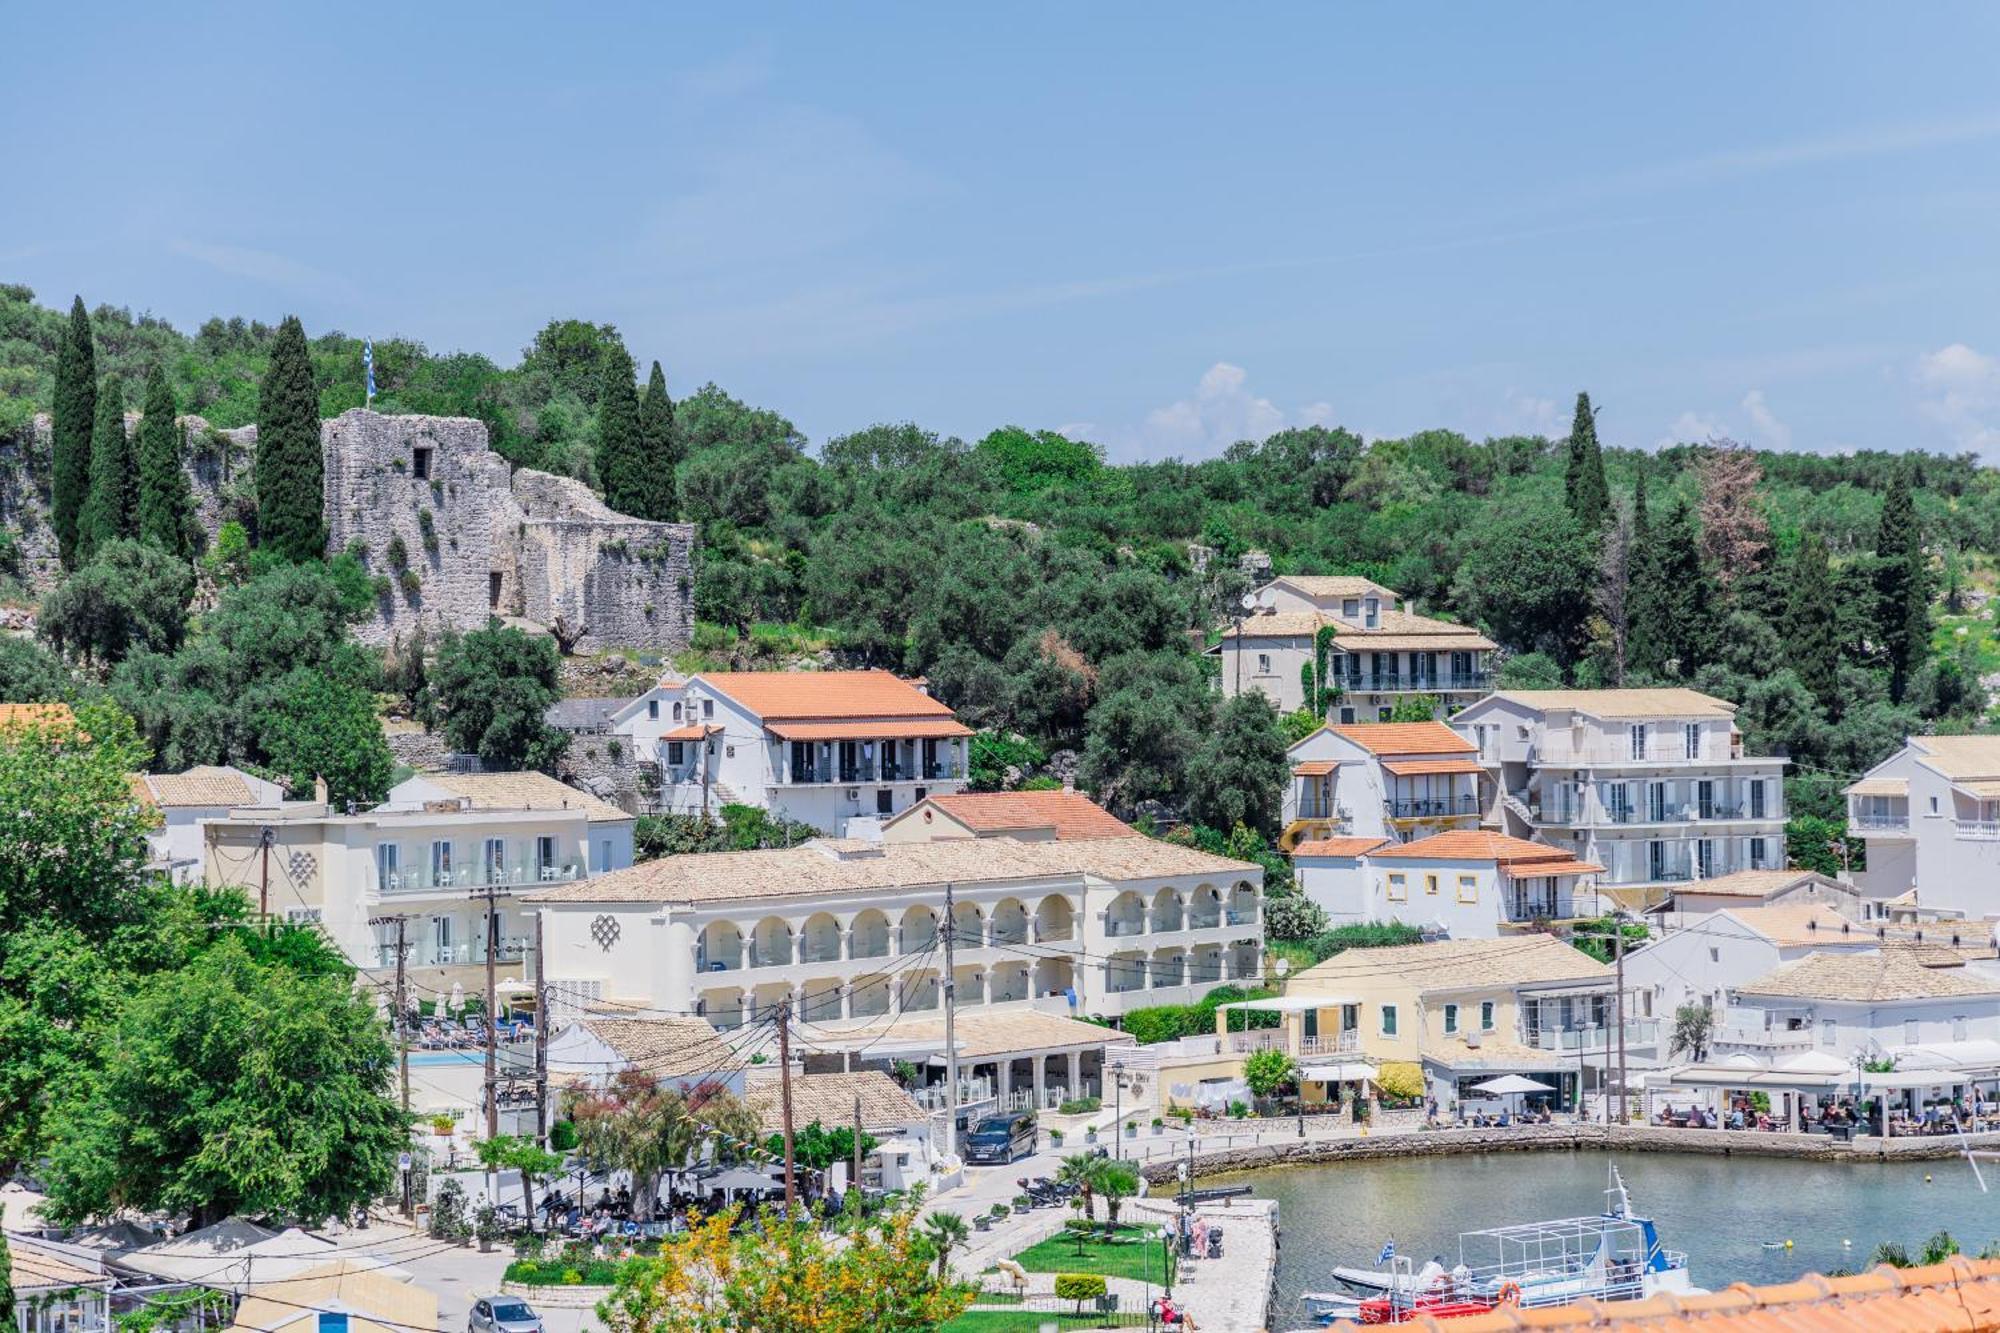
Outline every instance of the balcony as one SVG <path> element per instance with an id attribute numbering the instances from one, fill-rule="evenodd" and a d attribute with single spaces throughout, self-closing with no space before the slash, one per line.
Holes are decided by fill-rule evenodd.
<path id="1" fill-rule="evenodd" d="M 1430 798 L 1390 798 L 1385 801 L 1390 817 L 1398 819 L 1428 818 L 1479 814 L 1479 804 L 1476 796 L 1465 795 L 1456 797 Z"/>
<path id="2" fill-rule="evenodd" d="M 1959 820 L 1954 827 L 1954 837 L 1960 840 L 1975 840 L 1979 841 L 2000 840 L 2000 820 Z"/>
<path id="3" fill-rule="evenodd" d="M 1682 737 L 1652 741 L 1636 748 L 1626 739 L 1574 745 L 1566 736 L 1546 736 L 1530 755 L 1530 762 L 1542 765 L 1656 763 L 1690 764 L 1719 762 L 1722 758 L 1742 758 L 1738 755 L 1719 755 L 1712 752 L 1719 747 L 1703 744 L 1692 755 Z"/>
<path id="4" fill-rule="evenodd" d="M 1909 818 L 1907 812 L 1899 813 L 1859 813 L 1850 815 L 1849 822 L 1857 830 L 1863 833 L 1876 832 L 1906 833 L 1909 829 Z"/>
<path id="5" fill-rule="evenodd" d="M 1489 690 L 1492 677 L 1489 672 L 1447 673 L 1427 675 L 1387 672 L 1352 674 L 1335 678 L 1346 694 L 1361 694 L 1403 692 L 1426 693 L 1483 692 Z"/>
<path id="6" fill-rule="evenodd" d="M 1506 920 L 1512 923 L 1523 924 L 1546 920 L 1569 920 L 1578 917 L 1576 899 L 1570 894 L 1539 895 L 1509 900 Z"/>
<path id="7" fill-rule="evenodd" d="M 487 956 L 483 936 L 475 935 L 475 939 L 451 944 L 439 944 L 434 941 L 411 941 L 406 947 L 406 965 L 415 968 L 460 965 L 484 965 Z M 528 937 L 503 938 L 493 955 L 497 964 L 522 963 L 531 947 Z M 393 943 L 377 942 L 377 968 L 392 968 L 396 967 L 396 949 Z"/>
<path id="8" fill-rule="evenodd" d="M 1779 1054 L 1808 1050 L 1814 1047 L 1814 1034 L 1810 1028 L 1768 1027 L 1735 1024 L 1726 1022 L 1713 1030 L 1710 1041 L 1711 1048 L 1742 1048 Z"/>
<path id="9" fill-rule="evenodd" d="M 1361 1049 L 1358 1030 L 1349 1030 L 1330 1035 L 1308 1036 L 1301 1039 L 1300 1056 L 1325 1056 L 1358 1053 Z"/>
<path id="10" fill-rule="evenodd" d="M 413 869 L 375 875 L 378 889 L 382 895 L 459 891 L 474 893 L 489 886 L 500 888 L 566 883 L 586 877 L 575 863 L 547 864 L 530 861 L 507 865 L 467 866 L 455 871 L 440 872 Z"/>
<path id="11" fill-rule="evenodd" d="M 789 786 L 846 786 L 887 782 L 945 781 L 962 779 L 966 768 L 955 759 L 941 760 L 930 763 L 903 764 L 866 761 L 850 765 L 812 766 L 794 769 L 775 784 Z"/>
<path id="12" fill-rule="evenodd" d="M 1542 1029 L 1528 1033 L 1528 1044 L 1536 1049 L 1574 1054 L 1606 1051 L 1615 1048 L 1616 1026 L 1605 1024 Z M 1628 1049 L 1652 1047 L 1658 1039 L 1658 1020 L 1632 1020 L 1625 1023 L 1625 1044 Z"/>

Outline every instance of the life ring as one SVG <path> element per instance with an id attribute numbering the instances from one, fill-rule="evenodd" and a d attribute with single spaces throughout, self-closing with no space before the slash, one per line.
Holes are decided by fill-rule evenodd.
<path id="1" fill-rule="evenodd" d="M 1520 1287 L 1517 1283 L 1510 1280 L 1502 1284 L 1497 1295 L 1497 1304 L 1504 1306 L 1518 1306 L 1521 1301 L 1522 1292 Z"/>

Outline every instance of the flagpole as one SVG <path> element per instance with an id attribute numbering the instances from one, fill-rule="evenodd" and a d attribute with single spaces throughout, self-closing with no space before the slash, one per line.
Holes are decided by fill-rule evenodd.
<path id="1" fill-rule="evenodd" d="M 374 364 L 372 350 L 372 340 L 364 339 L 363 355 L 365 390 L 365 408 L 372 411 L 372 402 L 375 392 Z"/>

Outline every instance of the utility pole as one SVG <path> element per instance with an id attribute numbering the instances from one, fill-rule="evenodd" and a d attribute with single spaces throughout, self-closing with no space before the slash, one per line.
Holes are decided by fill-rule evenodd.
<path id="1" fill-rule="evenodd" d="M 495 904 L 496 886 L 489 882 L 485 887 L 484 895 L 486 902 L 485 935 L 486 939 L 485 960 L 484 1065 L 486 1100 L 486 1130 L 488 1139 L 499 1134 L 496 1032 L 495 1016 L 496 984 L 497 914 Z"/>
<path id="2" fill-rule="evenodd" d="M 1617 1026 L 1616 1039 L 1616 1054 L 1619 1083 L 1618 1098 L 1619 1121 L 1621 1125 L 1629 1123 L 1629 1108 L 1627 1102 L 1627 1068 L 1624 969 L 1624 937 L 1621 919 L 1614 917 L 1614 957 L 1616 993 L 1615 1014 Z"/>
<path id="3" fill-rule="evenodd" d="M 850 1189 L 858 1192 L 861 1188 L 863 1151 L 862 1146 L 863 1125 L 861 1097 L 858 1091 L 854 1097 Z M 857 1192 L 857 1205 L 860 1197 Z"/>
<path id="4" fill-rule="evenodd" d="M 1122 1111 L 1122 1093 L 1125 1085 L 1123 1061 L 1113 1061 L 1110 1066 L 1114 1091 L 1114 1112 L 1112 1153 L 1114 1160 L 1122 1159 L 1122 1136 L 1123 1132 Z"/>
<path id="5" fill-rule="evenodd" d="M 549 1020 L 543 947 L 543 914 L 537 909 L 534 920 L 535 988 L 534 1024 L 535 1028 L 535 1073 L 537 1116 L 537 1143 L 545 1149 L 549 1146 L 547 1054 L 549 1035 Z"/>
<path id="6" fill-rule="evenodd" d="M 958 1151 L 958 1061 L 955 1037 L 955 964 L 954 960 L 955 926 L 954 916 L 955 904 L 953 884 L 945 884 L 945 909 L 943 927 L 944 965 L 943 996 L 947 1094 L 946 1098 L 947 1114 L 945 1149 L 947 1158 L 957 1158 Z"/>
<path id="7" fill-rule="evenodd" d="M 270 853 L 274 835 L 272 828 L 265 826 L 260 833 L 261 859 L 259 908 L 260 919 L 268 920 L 269 912 Z"/>
<path id="8" fill-rule="evenodd" d="M 393 924 L 396 931 L 394 948 L 396 960 L 393 1027 L 398 1050 L 400 1073 L 401 1110 L 406 1121 L 410 1115 L 410 1090 L 407 988 L 407 967 L 406 916 L 399 914 L 392 917 L 373 917 L 368 921 L 371 926 Z M 413 1217 L 410 1171 L 402 1172 L 402 1210 L 406 1218 Z"/>
<path id="9" fill-rule="evenodd" d="M 790 998 L 789 993 L 777 1006 L 778 1039 L 781 1079 L 781 1100 L 784 1158 L 784 1180 L 786 1212 L 788 1217 L 792 1215 L 796 1205 L 793 1111 L 789 1038 Z"/>

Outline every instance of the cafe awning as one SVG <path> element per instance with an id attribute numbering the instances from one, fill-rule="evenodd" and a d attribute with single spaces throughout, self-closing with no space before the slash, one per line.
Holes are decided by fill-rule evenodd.
<path id="1" fill-rule="evenodd" d="M 1377 1072 L 1374 1065 L 1357 1061 L 1306 1067 L 1300 1070 L 1299 1076 L 1303 1081 L 1322 1083 L 1371 1083 L 1375 1080 Z"/>
<path id="2" fill-rule="evenodd" d="M 1824 1091 L 1852 1083 L 1852 1074 L 1845 1072 L 1837 1075 L 1802 1071 L 1789 1071 L 1724 1064 L 1683 1066 L 1667 1070 L 1659 1081 L 1668 1087 L 1695 1087 L 1733 1089 L 1766 1089 Z"/>
<path id="3" fill-rule="evenodd" d="M 1216 1012 L 1236 1010 L 1243 1011 L 1277 1013 L 1304 1013 L 1340 1005 L 1361 1003 L 1357 997 L 1336 995 L 1298 995 L 1222 1003 L 1216 1006 Z"/>

